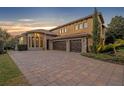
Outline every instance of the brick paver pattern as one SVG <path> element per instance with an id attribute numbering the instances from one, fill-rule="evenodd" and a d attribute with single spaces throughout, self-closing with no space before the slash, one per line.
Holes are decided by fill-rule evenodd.
<path id="1" fill-rule="evenodd" d="M 85 57 L 82 56 L 78 53 L 59 51 L 13 51 L 9 52 L 10 55 L 22 72 L 25 76 L 31 85 L 38 86 L 96 86 L 113 85 L 111 86 L 117 85 L 119 86 L 124 85 L 124 66 L 110 63 L 97 60 Z"/>

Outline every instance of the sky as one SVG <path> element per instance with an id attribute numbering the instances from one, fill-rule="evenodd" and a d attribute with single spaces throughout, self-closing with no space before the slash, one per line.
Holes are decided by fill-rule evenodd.
<path id="1" fill-rule="evenodd" d="M 46 29 L 48 30 L 56 27 L 57 26 L 64 24 L 77 19 L 80 18 L 84 17 L 93 13 L 94 12 L 94 8 L 92 7 L 0 7 L 0 27 L 7 30 L 7 31 L 13 35 L 16 35 L 24 32 L 29 30 L 36 29 Z M 105 25 L 109 24 L 111 20 L 112 17 L 117 16 L 124 16 L 124 8 L 118 7 L 120 8 L 110 7 L 97 7 L 98 11 L 102 13 L 103 16 L 105 21 Z"/>

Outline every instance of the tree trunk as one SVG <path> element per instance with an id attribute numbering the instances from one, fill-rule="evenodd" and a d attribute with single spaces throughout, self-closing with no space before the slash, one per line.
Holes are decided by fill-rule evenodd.
<path id="1" fill-rule="evenodd" d="M 113 49 L 114 51 L 115 56 L 117 52 L 115 47 Z"/>

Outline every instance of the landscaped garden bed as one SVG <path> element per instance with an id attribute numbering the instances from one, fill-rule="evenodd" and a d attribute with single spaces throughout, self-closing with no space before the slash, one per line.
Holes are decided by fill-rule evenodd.
<path id="1" fill-rule="evenodd" d="M 1 54 L 0 57 L 0 86 L 9 85 L 29 85 L 27 81 L 24 76 L 15 64 L 9 56 L 8 54 Z"/>
<path id="2" fill-rule="evenodd" d="M 97 59 L 100 60 L 107 62 L 109 62 L 119 64 L 124 65 L 124 49 L 122 49 L 118 50 L 118 51 L 115 56 L 115 54 L 98 53 L 97 54 L 93 53 L 82 53 L 81 55 L 91 58 Z"/>

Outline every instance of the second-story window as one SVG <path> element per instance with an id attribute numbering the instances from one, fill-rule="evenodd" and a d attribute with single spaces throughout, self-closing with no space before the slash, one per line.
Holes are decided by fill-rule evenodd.
<path id="1" fill-rule="evenodd" d="M 79 24 L 79 29 L 83 29 L 83 24 L 81 24 L 83 23 Z"/>
<path id="2" fill-rule="evenodd" d="M 62 33 L 64 33 L 64 29 L 61 29 Z"/>
<path id="3" fill-rule="evenodd" d="M 60 30 L 60 35 L 62 32 L 60 28 Z"/>
<path id="4" fill-rule="evenodd" d="M 78 30 L 78 26 L 79 28 L 78 23 L 75 27 L 75 30 Z"/>
<path id="5" fill-rule="evenodd" d="M 84 24 L 84 28 L 88 28 L 88 23 L 86 21 Z"/>
<path id="6" fill-rule="evenodd" d="M 65 27 L 64 32 L 67 32 L 67 29 Z"/>

